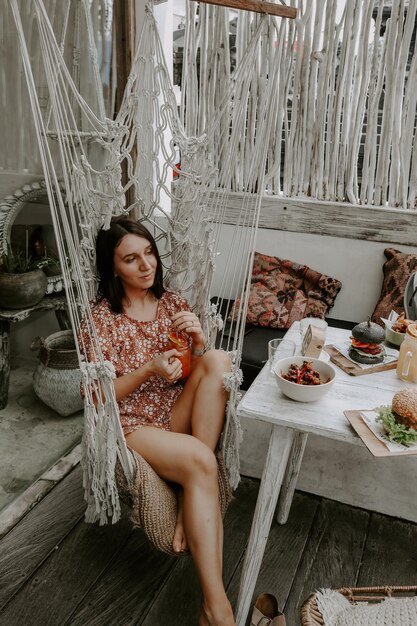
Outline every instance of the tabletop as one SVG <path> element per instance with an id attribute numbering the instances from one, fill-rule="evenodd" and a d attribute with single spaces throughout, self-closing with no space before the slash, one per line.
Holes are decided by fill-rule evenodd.
<path id="1" fill-rule="evenodd" d="M 395 369 L 359 376 L 350 376 L 335 365 L 336 375 L 335 381 L 329 392 L 318 401 L 306 403 L 294 401 L 284 396 L 275 381 L 267 363 L 239 403 L 237 410 L 240 417 L 255 419 L 342 441 L 359 444 L 363 443 L 348 422 L 343 412 L 347 410 L 360 410 L 371 409 L 390 403 L 395 392 L 410 385 L 396 377 Z M 349 338 L 350 330 L 327 327 L 326 344 L 339 343 Z M 294 323 L 285 336 L 300 345 L 299 321 Z"/>

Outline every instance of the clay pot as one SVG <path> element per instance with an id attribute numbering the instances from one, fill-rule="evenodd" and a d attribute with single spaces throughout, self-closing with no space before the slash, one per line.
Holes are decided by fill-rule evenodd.
<path id="1" fill-rule="evenodd" d="M 42 270 L 36 270 L 28 272 L 16 274 L 0 272 L 0 307 L 2 308 L 15 310 L 29 308 L 35 305 L 45 296 L 47 287 L 47 278 Z"/>

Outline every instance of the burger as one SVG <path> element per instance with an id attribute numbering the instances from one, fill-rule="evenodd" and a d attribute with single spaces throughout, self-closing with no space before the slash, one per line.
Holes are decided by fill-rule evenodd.
<path id="1" fill-rule="evenodd" d="M 379 416 L 376 420 L 382 422 L 390 439 L 395 442 L 406 446 L 417 442 L 417 389 L 411 388 L 405 388 L 395 393 L 391 406 L 383 406 L 378 409 Z"/>
<path id="2" fill-rule="evenodd" d="M 356 325 L 352 330 L 351 343 L 349 350 L 349 355 L 351 359 L 359 363 L 366 364 L 375 364 L 383 362 L 385 354 L 385 349 L 382 343 L 385 338 L 385 332 L 379 325 L 369 320 Z"/>

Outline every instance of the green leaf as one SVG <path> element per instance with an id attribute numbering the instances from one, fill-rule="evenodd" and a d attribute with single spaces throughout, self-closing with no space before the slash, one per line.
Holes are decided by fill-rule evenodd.
<path id="1" fill-rule="evenodd" d="M 16 274 L 24 273 L 59 264 L 59 263 L 56 259 L 49 257 L 28 257 L 21 251 L 13 252 L 10 247 L 8 252 L 0 257 L 0 272 Z"/>
<path id="2" fill-rule="evenodd" d="M 397 422 L 395 416 L 392 411 L 390 406 L 381 406 L 376 409 L 379 415 L 376 419 L 376 421 L 382 422 L 385 428 L 388 438 L 396 443 L 408 446 L 413 443 L 417 442 L 417 430 L 407 427 Z"/>

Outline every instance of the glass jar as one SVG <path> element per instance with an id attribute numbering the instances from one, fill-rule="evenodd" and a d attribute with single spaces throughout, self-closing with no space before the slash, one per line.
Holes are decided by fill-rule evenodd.
<path id="1" fill-rule="evenodd" d="M 189 375 L 191 367 L 191 339 L 186 333 L 173 330 L 168 333 L 168 342 L 166 350 L 176 349 L 182 355 L 177 357 L 180 361 L 182 366 L 182 375 L 180 380 L 185 380 Z"/>
<path id="2" fill-rule="evenodd" d="M 417 383 L 417 324 L 410 324 L 407 328 L 404 340 L 401 345 L 396 372 L 398 377 L 408 382 Z"/>

